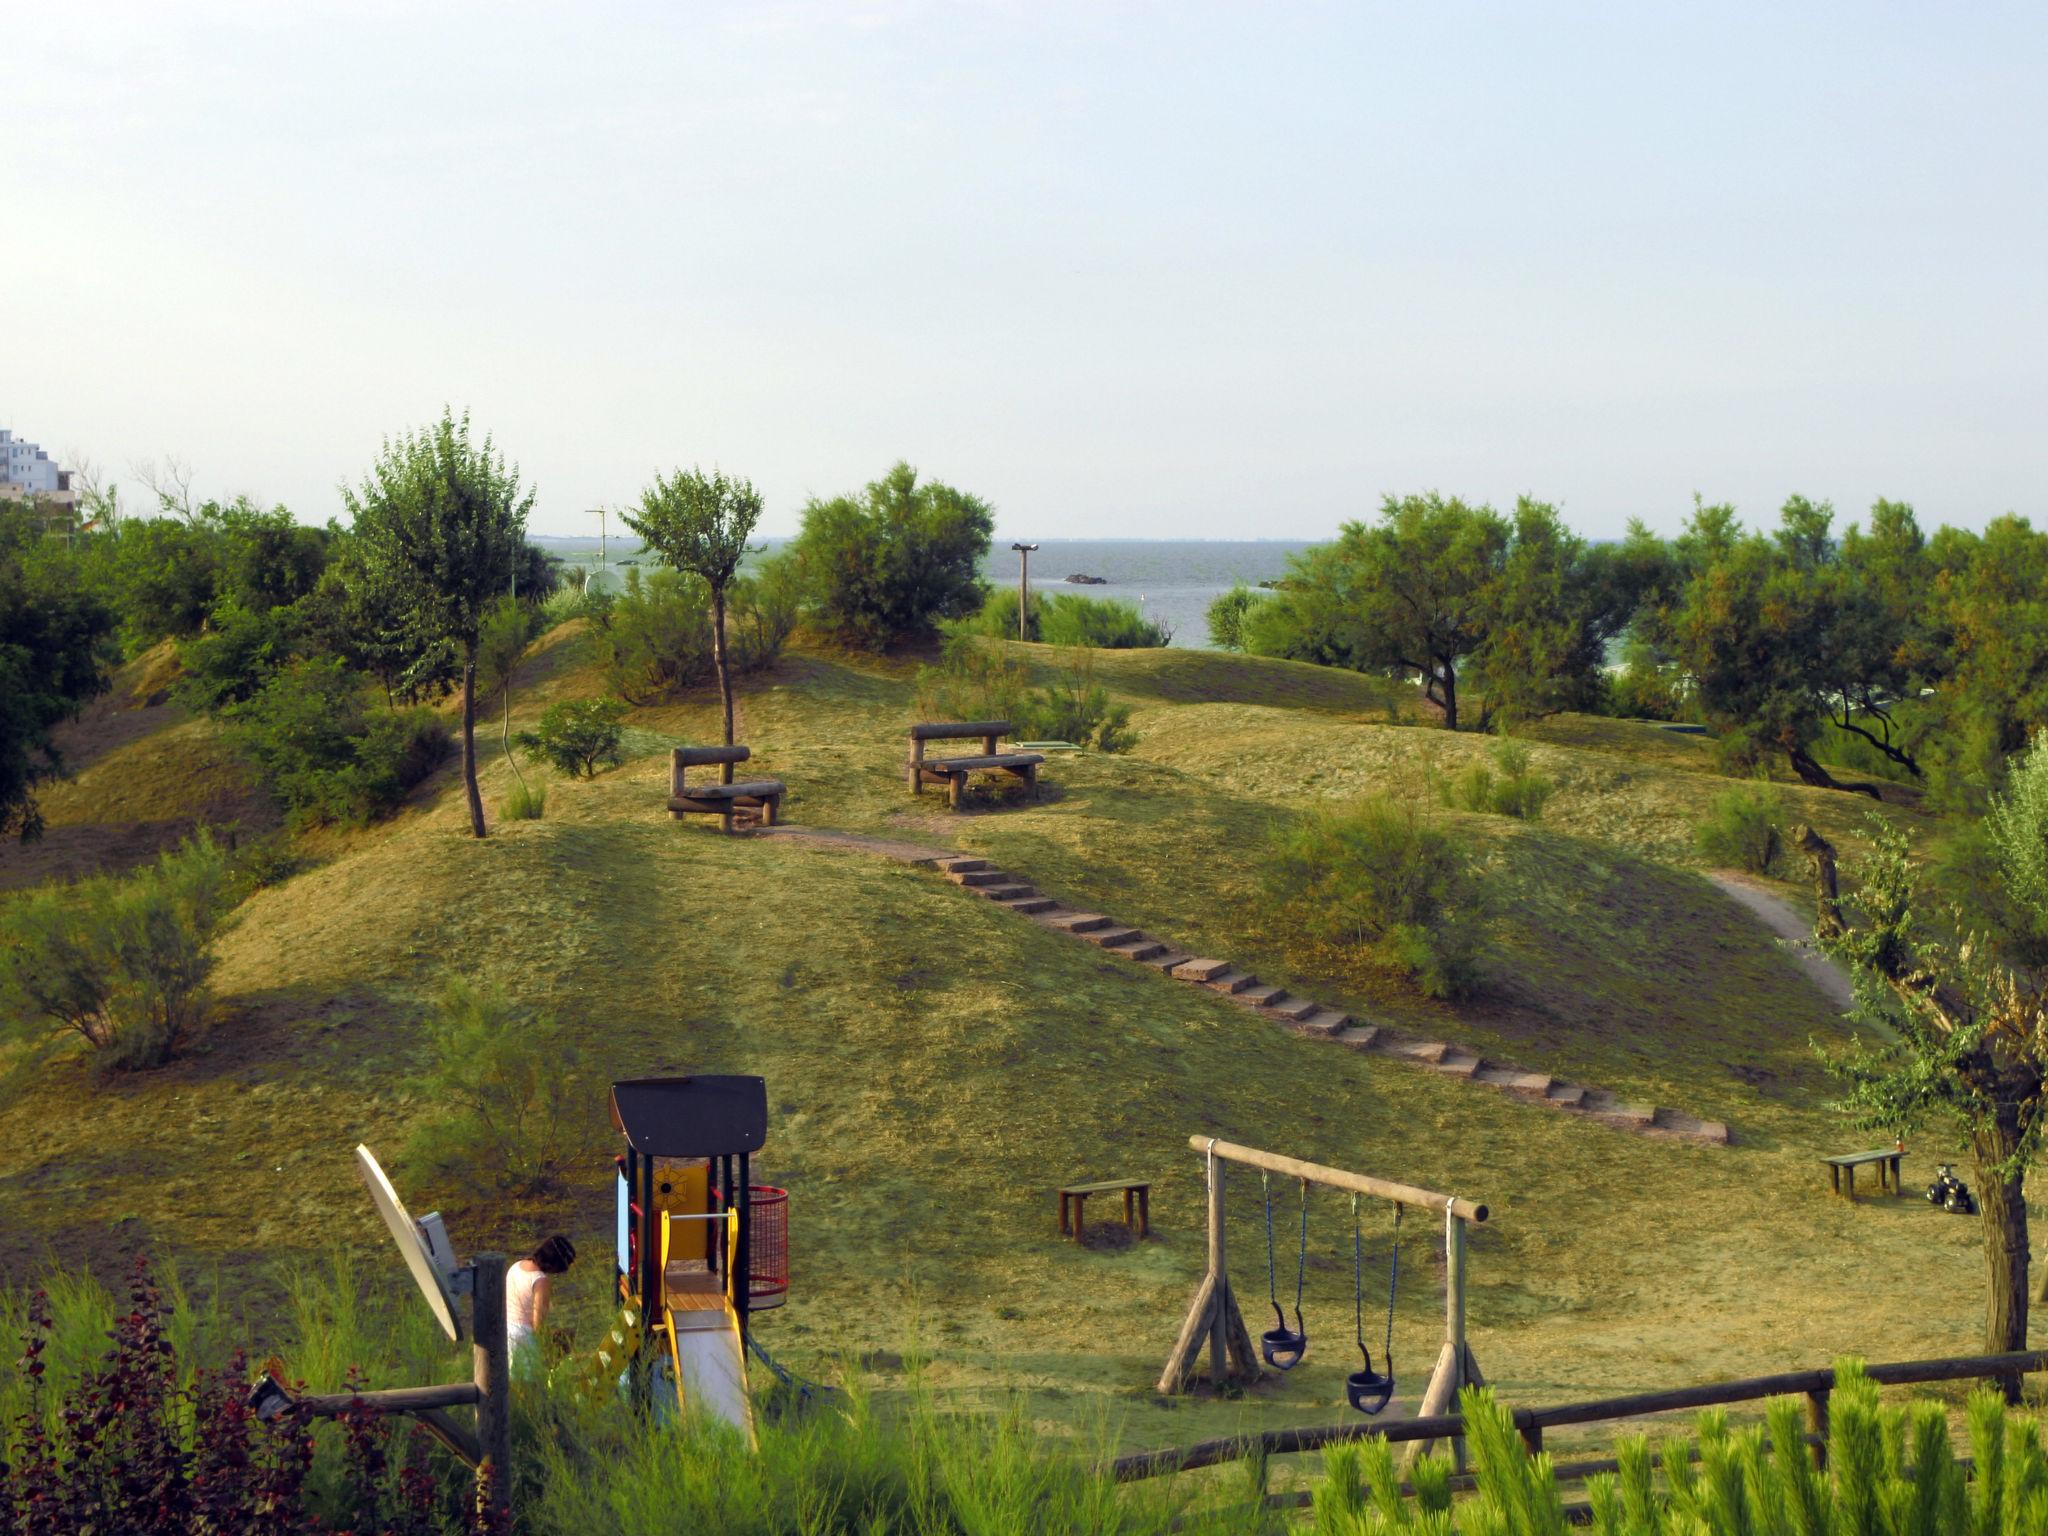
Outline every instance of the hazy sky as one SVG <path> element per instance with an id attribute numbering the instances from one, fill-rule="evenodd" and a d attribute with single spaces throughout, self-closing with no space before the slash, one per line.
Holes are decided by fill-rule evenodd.
<path id="1" fill-rule="evenodd" d="M 805 497 L 858 487 L 898 457 L 993 500 L 1005 535 L 1316 537 L 1393 491 L 1432 488 L 1500 502 L 1533 491 L 1597 535 L 1635 515 L 1674 528 L 1697 491 L 1765 516 L 1793 489 L 1858 510 L 1879 494 L 1913 500 L 1928 523 L 2048 512 L 2048 10 L 2039 5 L 1089 4 L 491 4 L 0 0 L 0 423 L 113 471 L 170 451 L 192 462 L 201 492 L 245 491 L 324 520 L 388 432 L 466 404 L 539 485 L 536 532 L 586 532 L 585 508 L 630 500 L 653 468 L 714 461 L 762 487 L 771 533 L 792 530 Z"/>

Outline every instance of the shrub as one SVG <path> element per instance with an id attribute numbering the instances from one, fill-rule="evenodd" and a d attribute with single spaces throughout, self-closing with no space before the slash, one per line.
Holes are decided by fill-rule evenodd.
<path id="1" fill-rule="evenodd" d="M 550 1014 L 518 1009 L 498 985 L 451 978 L 444 986 L 426 1030 L 434 1064 L 414 1085 L 418 1095 L 439 1105 L 442 1113 L 421 1128 L 408 1147 L 409 1155 L 425 1167 L 460 1176 L 466 1187 L 480 1181 L 505 1190 L 536 1192 L 579 1170 L 598 1148 L 598 1126 L 588 1107 L 595 1102 L 573 1032 Z"/>
<path id="2" fill-rule="evenodd" d="M 728 591 L 728 643 L 735 670 L 742 673 L 764 669 L 776 661 L 801 618 L 802 602 L 801 579 L 795 559 L 786 551 L 761 562 L 753 574 L 741 576 Z"/>
<path id="3" fill-rule="evenodd" d="M 68 887 L 46 887 L 19 898 L 0 920 L 0 991 L 24 1020 L 79 1037 L 105 1068 L 144 1069 L 163 1064 L 197 1036 L 206 1021 L 213 941 L 226 924 L 235 899 L 228 856 L 203 832 L 149 867 L 128 876 L 101 875 Z"/>
<path id="4" fill-rule="evenodd" d="M 1713 865 L 1739 868 L 1761 875 L 1768 875 L 1778 866 L 1783 849 L 1781 826 L 1785 813 L 1780 794 L 1764 783 L 1730 788 L 1717 796 L 1695 830 L 1695 843 L 1700 855 Z"/>
<path id="5" fill-rule="evenodd" d="M 1249 611 L 1265 599 L 1266 593 L 1238 581 L 1231 589 L 1212 600 L 1206 615 L 1208 632 L 1212 644 L 1225 651 L 1240 652 L 1247 650 L 1246 620 Z"/>
<path id="6" fill-rule="evenodd" d="M 615 699 L 592 698 L 554 703 L 543 711 L 536 731 L 520 733 L 516 739 L 532 758 L 550 763 L 565 775 L 594 778 L 600 766 L 617 766 L 621 761 L 622 721 L 627 705 Z"/>
<path id="7" fill-rule="evenodd" d="M 920 667 L 913 682 L 919 719 L 936 720 L 1017 719 L 1030 692 L 1030 669 L 1010 653 L 978 643 L 972 635 L 957 632 L 948 637 L 939 665 Z"/>
<path id="8" fill-rule="evenodd" d="M 1483 937 L 1483 898 L 1469 846 L 1454 830 L 1424 822 L 1411 807 L 1374 797 L 1349 813 L 1316 815 L 1287 828 L 1277 839 L 1267 861 L 1267 882 L 1274 895 L 1292 912 L 1301 931 L 1313 939 L 1354 950 L 1373 962 L 1411 977 L 1426 996 L 1455 996 L 1474 984 Z"/>
<path id="9" fill-rule="evenodd" d="M 546 795 L 546 784 L 528 785 L 522 782 L 514 785 L 502 801 L 499 809 L 500 819 L 508 821 L 543 819 Z"/>
<path id="10" fill-rule="evenodd" d="M 1106 688 L 1095 680 L 1093 656 L 1088 650 L 1069 653 L 1068 664 L 1057 672 L 1049 684 L 1032 690 L 1017 706 L 1014 723 L 1022 739 L 1066 741 L 1108 753 L 1126 752 L 1138 739 L 1129 728 L 1130 707 L 1111 702 Z"/>
<path id="11" fill-rule="evenodd" d="M 707 586 L 697 577 L 662 568 L 646 574 L 629 567 L 624 590 L 611 604 L 603 642 L 607 681 L 619 696 L 637 705 L 654 702 L 714 678 L 711 608 Z M 793 570 L 786 557 L 768 561 L 757 575 L 736 580 L 728 590 L 728 642 L 734 671 L 743 675 L 774 665 L 796 624 L 799 610 Z"/>
<path id="12" fill-rule="evenodd" d="M 978 498 L 935 481 L 919 483 L 913 467 L 900 462 L 881 479 L 868 485 L 861 495 L 811 501 L 804 510 L 802 530 L 790 548 L 818 628 L 850 644 L 876 649 L 934 636 L 941 622 L 975 613 L 986 595 L 977 570 L 988 549 L 994 521 L 990 507 Z"/>
<path id="13" fill-rule="evenodd" d="M 451 753 L 453 740 L 447 724 L 426 708 L 394 711 L 371 705 L 366 680 L 330 657 L 297 662 L 267 682 L 253 697 L 226 710 L 230 740 L 255 766 L 295 820 L 305 823 L 361 823 L 390 812 Z"/>
<path id="14" fill-rule="evenodd" d="M 1529 750 L 1519 742 L 1505 740 L 1494 745 L 1492 766 L 1475 760 L 1443 788 L 1442 797 L 1446 806 L 1471 812 L 1506 816 L 1529 820 L 1541 819 L 1542 809 L 1556 786 L 1547 778 L 1532 771 Z"/>
<path id="15" fill-rule="evenodd" d="M 225 599 L 215 607 L 204 632 L 179 643 L 178 654 L 183 673 L 175 689 L 182 704 L 200 713 L 218 714 L 231 705 L 248 700 L 293 658 L 299 637 L 296 609 L 282 606 L 258 612 Z"/>
<path id="16" fill-rule="evenodd" d="M 1146 619 L 1137 604 L 1125 599 L 1107 599 L 1067 593 L 1033 594 L 1025 639 L 1056 645 L 1108 649 L 1160 647 L 1171 642 L 1172 629 Z M 954 626 L 957 632 L 1005 640 L 1018 639 L 1018 595 L 1014 588 L 992 590 L 978 612 Z"/>

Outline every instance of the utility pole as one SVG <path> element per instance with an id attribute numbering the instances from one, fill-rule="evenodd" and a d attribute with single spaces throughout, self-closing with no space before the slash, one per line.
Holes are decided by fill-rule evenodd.
<path id="1" fill-rule="evenodd" d="M 1028 637 L 1028 555 L 1039 548 L 1039 544 L 1016 542 L 1010 547 L 1020 555 L 1019 594 L 1019 641 L 1025 641 Z"/>
<path id="2" fill-rule="evenodd" d="M 600 520 L 600 569 L 608 568 L 608 554 L 607 535 L 608 529 L 607 508 L 590 509 L 588 515 L 597 516 Z"/>

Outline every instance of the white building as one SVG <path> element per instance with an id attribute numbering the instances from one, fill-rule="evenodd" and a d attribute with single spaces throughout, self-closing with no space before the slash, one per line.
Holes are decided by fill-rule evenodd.
<path id="1" fill-rule="evenodd" d="M 69 472 L 61 469 L 38 444 L 18 439 L 9 429 L 0 429 L 0 496 L 37 496 L 65 503 L 76 501 Z"/>

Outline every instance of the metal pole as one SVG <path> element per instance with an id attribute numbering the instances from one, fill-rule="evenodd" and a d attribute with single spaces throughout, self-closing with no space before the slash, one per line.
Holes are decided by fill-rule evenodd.
<path id="1" fill-rule="evenodd" d="M 505 1257 L 501 1254 L 477 1254 L 472 1261 L 473 1380 L 479 1394 L 476 1409 L 477 1438 L 483 1459 L 478 1471 L 479 1491 L 490 1491 L 509 1528 L 512 1508 L 511 1401 L 505 1302 Z"/>
<path id="2" fill-rule="evenodd" d="M 1039 548 L 1039 544 L 1016 542 L 1010 547 L 1020 555 L 1019 594 L 1019 623 L 1018 638 L 1020 642 L 1028 641 L 1028 555 Z"/>

